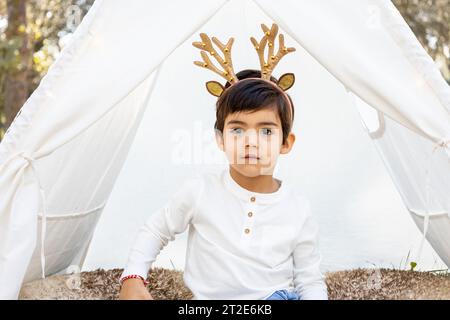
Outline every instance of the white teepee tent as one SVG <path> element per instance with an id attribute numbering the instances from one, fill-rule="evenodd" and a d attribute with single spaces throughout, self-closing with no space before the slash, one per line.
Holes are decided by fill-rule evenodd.
<path id="1" fill-rule="evenodd" d="M 151 93 L 165 91 L 168 125 L 172 116 L 183 117 L 187 122 L 202 117 L 214 104 L 204 89 L 203 81 L 213 79 L 213 75 L 192 65 L 192 60 L 197 60 L 198 50 L 192 47 L 191 53 L 176 61 L 170 60 L 171 53 L 185 43 L 197 38 L 199 31 L 215 35 L 220 39 L 236 37 L 235 70 L 251 67 L 257 68 L 258 62 L 248 39 L 252 35 L 258 35 L 260 23 L 270 24 L 266 17 L 278 23 L 290 44 L 309 54 L 345 87 L 355 103 L 407 209 L 419 227 L 425 229 L 427 239 L 445 263 L 450 266 L 450 89 L 393 4 L 387 0 L 321 0 L 315 1 L 225 0 L 159 1 L 135 0 L 124 3 L 118 0 L 97 0 L 58 59 L 19 113 L 0 145 L 0 298 L 16 298 L 23 281 L 40 277 L 42 269 L 46 275 L 57 273 L 71 265 L 83 263 L 93 232 L 123 164 L 145 109 L 154 107 Z M 288 70 L 297 73 L 295 57 L 279 67 L 279 72 Z M 167 69 L 162 63 L 166 60 L 177 64 L 177 68 Z M 160 131 L 151 139 L 157 139 L 165 132 Z M 342 153 L 353 152 L 350 145 Z M 296 102 L 297 90 L 291 93 Z"/>

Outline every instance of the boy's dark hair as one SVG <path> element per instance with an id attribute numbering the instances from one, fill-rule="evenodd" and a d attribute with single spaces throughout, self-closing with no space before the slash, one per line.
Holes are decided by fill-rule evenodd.
<path id="1" fill-rule="evenodd" d="M 276 108 L 281 122 L 283 135 L 283 144 L 285 143 L 289 133 L 291 132 L 294 115 L 294 107 L 290 96 L 286 94 L 292 106 L 292 118 L 290 114 L 290 108 L 282 92 L 270 84 L 261 79 L 261 72 L 258 70 L 247 69 L 239 72 L 236 75 L 239 80 L 250 78 L 260 78 L 236 82 L 231 88 L 225 90 L 216 103 L 216 120 L 214 128 L 223 133 L 225 120 L 228 115 L 237 112 L 253 112 L 267 108 Z M 277 84 L 277 79 L 271 75 L 271 81 Z M 230 83 L 226 82 L 225 88 L 230 87 Z"/>

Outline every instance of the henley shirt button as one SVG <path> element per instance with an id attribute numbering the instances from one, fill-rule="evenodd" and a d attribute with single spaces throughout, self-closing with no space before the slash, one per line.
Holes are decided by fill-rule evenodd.
<path id="1" fill-rule="evenodd" d="M 252 217 L 253 213 L 252 212 L 248 212 L 248 217 Z"/>
<path id="2" fill-rule="evenodd" d="M 246 234 L 249 234 L 250 233 L 250 229 L 248 228 L 246 228 L 245 231 Z"/>
<path id="3" fill-rule="evenodd" d="M 251 202 L 255 202 L 256 198 L 253 196 L 250 198 Z"/>

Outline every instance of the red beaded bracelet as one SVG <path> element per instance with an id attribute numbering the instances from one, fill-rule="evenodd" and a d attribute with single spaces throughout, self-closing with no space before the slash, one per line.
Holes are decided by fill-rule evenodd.
<path id="1" fill-rule="evenodd" d="M 136 275 L 129 275 L 124 277 L 119 280 L 119 281 L 122 285 L 124 281 L 130 279 L 141 279 L 143 281 L 144 285 L 148 285 L 149 283 L 149 282 L 145 280 L 142 276 Z"/>

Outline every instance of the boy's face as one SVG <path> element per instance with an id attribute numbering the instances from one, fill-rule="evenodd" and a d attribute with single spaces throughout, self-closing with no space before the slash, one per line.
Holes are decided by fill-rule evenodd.
<path id="1" fill-rule="evenodd" d="M 216 136 L 218 144 L 221 150 L 224 151 L 232 167 L 241 174 L 249 177 L 253 177 L 261 175 L 272 175 L 279 156 L 281 154 L 288 153 L 291 149 L 295 140 L 294 134 L 290 133 L 285 144 L 283 144 L 283 135 L 281 122 L 275 108 L 266 108 L 252 113 L 244 112 L 233 113 L 227 116 L 224 123 L 223 135 L 217 134 Z"/>

